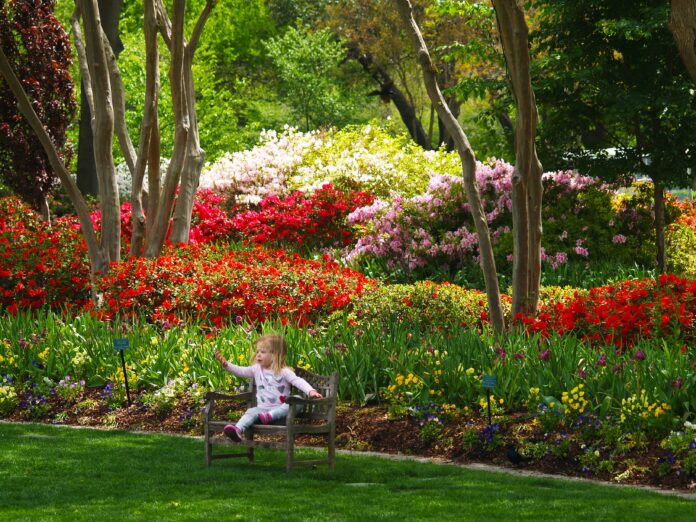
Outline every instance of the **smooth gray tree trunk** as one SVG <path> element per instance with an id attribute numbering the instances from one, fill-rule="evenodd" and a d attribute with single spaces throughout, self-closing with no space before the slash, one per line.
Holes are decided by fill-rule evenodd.
<path id="1" fill-rule="evenodd" d="M 77 185 L 83 195 L 97 196 L 99 192 L 99 186 L 94 153 L 94 141 L 91 124 L 91 115 L 88 102 L 85 93 L 85 87 L 82 83 L 81 93 L 79 133 L 77 163 Z M 98 0 L 98 5 L 101 18 L 101 24 L 114 53 L 117 57 L 124 48 L 118 32 L 120 14 L 123 6 L 123 0 Z"/>

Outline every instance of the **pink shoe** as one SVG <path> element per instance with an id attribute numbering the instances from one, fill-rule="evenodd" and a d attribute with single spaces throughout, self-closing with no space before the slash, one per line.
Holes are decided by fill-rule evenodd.
<path id="1" fill-rule="evenodd" d="M 272 415 L 268 412 L 260 412 L 258 415 L 259 421 L 263 424 L 270 424 L 273 420 L 273 419 Z"/>
<path id="2" fill-rule="evenodd" d="M 242 442 L 242 435 L 241 437 L 242 431 L 237 426 L 230 424 L 224 426 L 223 430 L 224 434 L 228 436 L 232 441 L 237 442 Z"/>

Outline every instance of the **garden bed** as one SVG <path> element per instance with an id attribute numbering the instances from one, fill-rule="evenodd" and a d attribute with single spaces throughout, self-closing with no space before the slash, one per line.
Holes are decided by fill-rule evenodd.
<path id="1" fill-rule="evenodd" d="M 580 432 L 544 433 L 537 420 L 525 414 L 494 416 L 490 427 L 485 416 L 459 417 L 436 423 L 424 423 L 408 415 L 393 418 L 387 409 L 378 405 L 359 407 L 341 403 L 338 410 L 337 425 L 337 446 L 344 449 L 440 458 L 459 463 L 479 462 L 517 469 L 532 470 L 552 474 L 590 478 L 609 482 L 687 491 L 696 491 L 696 475 L 686 473 L 671 461 L 669 454 L 656 440 L 636 441 L 627 440 L 613 448 L 594 446 L 599 453 L 593 465 L 587 457 L 588 453 Z M 49 397 L 43 418 L 30 418 L 27 410 L 18 409 L 4 420 L 11 421 L 33 421 L 110 429 L 200 435 L 202 428 L 199 405 L 191 400 L 180 400 L 171 410 L 160 412 L 141 403 L 139 394 L 132 394 L 132 406 L 114 409 L 105 406 L 102 397 L 103 389 L 87 388 L 80 400 L 71 405 L 62 404 L 54 397 Z M 512 463 L 508 454 L 511 446 L 518 449 L 523 461 Z M 319 442 L 308 435 L 299 438 L 300 444 L 313 445 Z M 235 418 L 240 412 L 229 410 L 230 418 Z M 546 450 L 540 455 L 538 447 Z"/>

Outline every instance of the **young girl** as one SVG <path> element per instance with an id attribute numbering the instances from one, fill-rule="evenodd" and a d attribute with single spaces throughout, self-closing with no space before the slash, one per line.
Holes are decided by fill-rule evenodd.
<path id="1" fill-rule="evenodd" d="M 241 442 L 243 432 L 257 420 L 264 424 L 286 417 L 289 411 L 289 406 L 284 401 L 289 394 L 291 386 L 295 386 L 311 398 L 322 398 L 321 394 L 314 390 L 308 382 L 297 376 L 291 368 L 285 366 L 287 347 L 285 340 L 279 335 L 263 335 L 256 343 L 255 365 L 246 367 L 238 366 L 228 362 L 220 352 L 216 351 L 215 356 L 223 367 L 228 371 L 239 377 L 253 377 L 256 385 L 257 401 L 257 407 L 248 409 L 235 425 L 227 424 L 222 431 L 235 442 Z"/>

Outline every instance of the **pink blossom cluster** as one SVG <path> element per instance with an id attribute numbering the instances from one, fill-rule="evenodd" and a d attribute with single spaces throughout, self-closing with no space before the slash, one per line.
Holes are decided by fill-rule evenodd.
<path id="1" fill-rule="evenodd" d="M 398 266 L 408 271 L 431 264 L 456 268 L 470 259 L 476 259 L 478 242 L 462 177 L 442 174 L 431 177 L 426 193 L 409 198 L 397 196 L 388 201 L 378 200 L 368 207 L 358 208 L 348 216 L 348 222 L 360 228 L 363 232 L 355 246 L 344 253 L 344 259 L 349 263 L 365 257 L 383 259 L 390 268 Z M 477 163 L 476 176 L 484 210 L 494 244 L 503 236 L 510 233 L 512 222 L 512 202 L 511 195 L 513 167 L 501 160 L 490 163 Z M 558 185 L 561 194 L 571 194 L 590 186 L 600 186 L 598 179 L 567 171 L 544 173 L 544 183 Z M 548 253 L 542 249 L 542 260 L 548 262 L 554 269 L 567 261 L 570 253 L 586 259 L 589 251 L 582 238 L 574 240 L 575 244 L 570 243 L 567 230 L 556 237 L 568 247 L 562 251 Z"/>
<path id="2" fill-rule="evenodd" d="M 458 266 L 466 259 L 476 255 L 478 241 L 470 216 L 470 208 L 461 177 L 444 174 L 432 176 L 425 194 L 407 198 L 397 195 L 390 202 L 378 201 L 367 207 L 357 209 L 348 216 L 348 222 L 363 229 L 364 233 L 355 246 L 345 254 L 344 259 L 351 262 L 365 256 L 384 259 L 389 268 L 399 267 L 410 270 L 433 263 L 449 266 Z M 508 217 L 511 208 L 510 189 L 512 166 L 499 161 L 491 165 L 478 164 L 476 175 L 482 194 L 493 196 L 484 199 L 484 209 L 489 224 L 494 225 L 499 217 Z M 492 228 L 495 237 L 510 229 L 508 225 L 504 223 Z"/>

